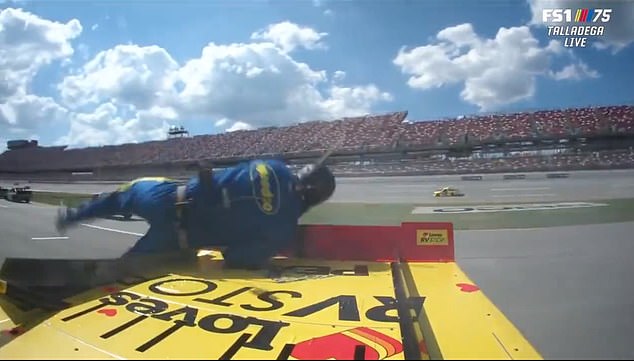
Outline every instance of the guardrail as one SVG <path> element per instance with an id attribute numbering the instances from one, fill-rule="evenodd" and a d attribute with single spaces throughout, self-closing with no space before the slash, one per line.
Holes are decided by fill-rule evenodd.
<path id="1" fill-rule="evenodd" d="M 465 181 L 480 181 L 484 178 L 480 175 L 472 175 L 470 176 L 462 176 L 461 179 Z"/>
<path id="2" fill-rule="evenodd" d="M 527 175 L 523 174 L 505 174 L 503 177 L 504 180 L 514 180 L 525 179 Z"/>

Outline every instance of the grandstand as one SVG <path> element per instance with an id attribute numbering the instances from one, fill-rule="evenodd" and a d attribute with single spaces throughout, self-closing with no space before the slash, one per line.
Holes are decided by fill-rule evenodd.
<path id="1" fill-rule="evenodd" d="M 522 171 L 564 169 L 634 168 L 634 105 L 620 105 L 459 117 L 455 119 L 412 122 L 406 121 L 407 111 L 323 121 L 313 121 L 285 127 L 271 127 L 209 135 L 188 136 L 184 128 L 173 127 L 167 140 L 77 149 L 62 147 L 44 147 L 31 143 L 27 146 L 12 147 L 0 156 L 0 178 L 73 180 L 75 174 L 82 174 L 82 179 L 119 180 L 137 176 L 161 174 L 176 177 L 187 177 L 200 161 L 210 162 L 221 166 L 256 157 L 282 157 L 292 164 L 300 164 L 316 157 L 327 149 L 335 150 L 330 162 L 338 175 L 373 174 L 431 174 Z"/>

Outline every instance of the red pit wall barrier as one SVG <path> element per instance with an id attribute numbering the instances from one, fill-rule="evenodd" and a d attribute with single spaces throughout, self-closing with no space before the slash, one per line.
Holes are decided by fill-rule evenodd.
<path id="1" fill-rule="evenodd" d="M 444 222 L 405 222 L 398 226 L 368 226 L 346 225 L 302 225 L 301 230 L 303 242 L 302 249 L 302 257 L 330 260 L 370 261 L 395 261 L 398 257 L 407 262 L 454 262 L 454 239 L 452 223 Z"/>

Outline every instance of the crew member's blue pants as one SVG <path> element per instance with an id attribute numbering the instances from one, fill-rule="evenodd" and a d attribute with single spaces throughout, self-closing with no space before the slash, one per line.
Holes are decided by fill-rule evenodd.
<path id="1" fill-rule="evenodd" d="M 176 195 L 177 183 L 168 180 L 143 178 L 131 182 L 124 185 L 114 192 L 102 195 L 97 199 L 84 203 L 75 210 L 68 213 L 66 221 L 72 224 L 88 219 L 111 216 L 116 214 L 133 213 L 145 219 L 151 225 L 148 231 L 126 254 L 170 252 L 179 250 L 178 237 L 176 230 Z M 216 246 L 228 247 L 223 253 L 226 266 L 234 268 L 260 268 L 275 251 L 268 249 L 266 242 L 257 245 L 235 246 L 219 242 Z M 187 226 L 188 239 L 191 245 L 210 244 L 203 220 L 196 218 L 193 223 Z"/>
<path id="2" fill-rule="evenodd" d="M 78 207 L 74 212 L 70 212 L 67 219 L 68 223 L 75 223 L 83 220 L 126 213 L 133 213 L 143 218 L 149 223 L 150 227 L 146 233 L 127 253 L 144 253 L 174 251 L 179 249 L 175 225 L 176 219 L 175 205 L 177 184 L 175 182 L 159 178 L 142 178 L 123 185 L 114 192 L 102 195 L 98 199 L 89 201 Z"/>

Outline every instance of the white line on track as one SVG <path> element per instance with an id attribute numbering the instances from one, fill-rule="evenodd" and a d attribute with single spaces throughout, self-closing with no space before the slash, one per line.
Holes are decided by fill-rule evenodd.
<path id="1" fill-rule="evenodd" d="M 508 194 L 496 195 L 492 195 L 492 197 L 500 198 L 511 197 L 553 197 L 557 194 L 553 194 L 552 193 L 548 194 Z"/>
<path id="2" fill-rule="evenodd" d="M 524 188 L 491 188 L 491 191 L 526 191 L 530 190 L 532 191 L 545 190 L 549 190 L 552 188 L 548 187 L 528 187 Z"/>
<path id="3" fill-rule="evenodd" d="M 9 206 L 4 205 L 0 205 L 0 208 L 9 208 Z"/>
<path id="4" fill-rule="evenodd" d="M 82 226 L 84 226 L 88 227 L 102 230 L 107 231 L 119 233 L 132 235 L 137 236 L 143 236 L 144 234 L 133 232 L 126 231 L 109 228 L 105 227 L 88 224 L 81 223 Z"/>
<path id="5" fill-rule="evenodd" d="M 22 209 L 44 209 L 49 210 L 57 208 L 53 206 L 40 205 L 36 205 L 32 203 L 33 204 L 28 205 L 24 205 L 23 204 Z M 17 207 L 13 207 L 16 208 L 18 208 Z M 21 206 L 17 206 L 19 207 Z"/>
<path id="6" fill-rule="evenodd" d="M 33 237 L 30 239 L 35 240 L 54 240 L 69 239 L 69 237 L 65 236 L 56 236 L 52 237 Z"/>

